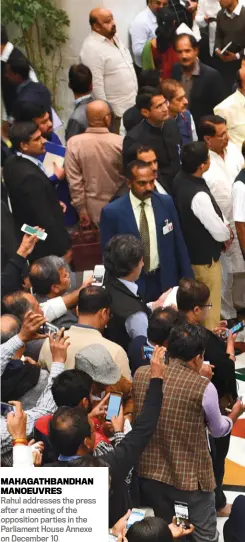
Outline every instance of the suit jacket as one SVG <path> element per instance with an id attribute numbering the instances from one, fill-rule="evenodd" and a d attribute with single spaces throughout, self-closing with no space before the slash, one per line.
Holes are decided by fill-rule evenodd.
<path id="1" fill-rule="evenodd" d="M 169 119 L 165 121 L 162 129 L 154 127 L 144 119 L 137 125 L 128 132 L 123 142 L 123 156 L 125 165 L 131 161 L 130 151 L 133 146 L 141 144 L 151 146 L 155 151 L 158 159 L 159 169 L 162 179 L 162 183 L 166 190 L 171 192 L 171 186 L 173 179 L 179 170 L 180 166 L 179 151 L 181 140 L 180 134 L 176 123 L 174 119 Z"/>
<path id="2" fill-rule="evenodd" d="M 88 126 L 86 111 L 87 104 L 93 101 L 92 95 L 83 98 L 79 103 L 75 104 L 74 110 L 69 118 L 65 133 L 65 138 L 67 142 L 70 137 L 84 133 Z"/>
<path id="3" fill-rule="evenodd" d="M 39 241 L 34 250 L 28 259 L 33 260 L 47 255 L 54 254 L 58 256 L 63 256 L 70 247 L 70 241 L 69 236 L 65 228 L 63 214 L 54 188 L 45 174 L 38 166 L 29 160 L 17 155 L 9 157 L 4 166 L 4 176 L 5 182 L 10 198 L 13 214 L 18 229 L 19 231 L 24 223 L 33 226 L 37 225 L 45 229 L 48 235 L 45 241 Z"/>
<path id="4" fill-rule="evenodd" d="M 215 69 L 200 62 L 200 74 L 193 76 L 193 85 L 191 90 L 188 108 L 193 116 L 198 134 L 200 120 L 202 116 L 213 114 L 214 107 L 224 99 L 223 82 L 220 73 Z M 181 81 L 182 73 L 182 69 L 180 64 L 175 64 L 172 75 L 177 81 Z"/>
<path id="5" fill-rule="evenodd" d="M 123 174 L 122 151 L 122 137 L 116 134 L 110 133 L 108 129 L 103 127 L 100 128 L 90 127 L 84 133 L 73 137 L 68 140 L 65 161 L 66 174 L 69 185 L 72 203 L 78 212 L 88 212 L 93 222 L 99 222 L 101 210 L 111 199 L 125 182 L 125 178 Z"/>
<path id="6" fill-rule="evenodd" d="M 154 212 L 157 232 L 158 249 L 160 264 L 161 286 L 163 292 L 171 287 L 178 285 L 179 281 L 182 277 L 193 277 L 193 273 L 190 262 L 187 250 L 180 226 L 176 210 L 171 197 L 166 195 L 161 195 L 157 193 L 153 193 L 152 198 L 152 204 Z M 140 239 L 140 234 L 136 222 L 129 196 L 129 194 L 109 204 L 102 210 L 100 223 L 102 247 L 104 249 L 106 244 L 114 235 L 127 234 L 132 234 Z M 163 230 L 166 220 L 173 224 L 173 230 L 164 236 Z M 143 270 L 138 284 L 145 279 Z"/>

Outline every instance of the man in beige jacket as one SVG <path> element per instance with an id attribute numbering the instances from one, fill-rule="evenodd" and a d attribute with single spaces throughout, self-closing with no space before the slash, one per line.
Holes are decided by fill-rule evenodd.
<path id="1" fill-rule="evenodd" d="M 79 296 L 77 309 L 78 317 L 78 324 L 72 325 L 65 335 L 69 335 L 69 341 L 70 345 L 67 351 L 67 359 L 65 365 L 65 369 L 73 369 L 75 366 L 75 357 L 77 353 L 87 346 L 94 345 L 103 345 L 108 351 L 116 364 L 119 368 L 122 376 L 131 381 L 131 373 L 128 358 L 122 347 L 115 343 L 104 338 L 102 334 L 109 321 L 110 317 L 111 298 L 104 288 L 96 286 L 89 286 L 80 291 Z M 49 343 L 49 339 L 45 339 L 38 360 L 42 366 L 50 370 L 52 359 Z"/>
<path id="2" fill-rule="evenodd" d="M 125 183 L 125 179 L 123 175 L 122 146 L 122 137 L 116 134 L 108 132 L 112 121 L 110 108 L 106 102 L 99 100 L 95 100 L 87 105 L 86 111 L 88 122 L 88 127 L 85 133 L 70 138 L 67 144 L 67 150 L 65 160 L 65 169 L 70 191 L 73 206 L 77 209 L 80 219 L 81 226 L 89 226 L 91 222 L 98 223 L 100 219 L 100 214 L 102 209 Z"/>

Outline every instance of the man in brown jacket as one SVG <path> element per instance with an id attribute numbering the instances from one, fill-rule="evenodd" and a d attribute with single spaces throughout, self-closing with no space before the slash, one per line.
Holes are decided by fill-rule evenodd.
<path id="1" fill-rule="evenodd" d="M 231 431 L 233 424 L 245 409 L 240 401 L 236 402 L 229 416 L 222 416 L 219 409 L 217 391 L 211 382 L 199 374 L 204 358 L 205 343 L 202 328 L 190 324 L 186 324 L 172 329 L 168 343 L 169 366 L 167 366 L 163 405 L 156 430 L 141 457 L 139 468 L 140 482 L 145 504 L 152 507 L 156 516 L 161 517 L 169 522 L 174 514 L 174 502 L 179 501 L 187 504 L 189 512 L 189 521 L 196 527 L 192 535 L 192 540 L 196 542 L 218 542 L 218 537 L 214 490 L 215 484 L 211 456 L 209 451 L 207 439 L 206 426 L 212 436 L 217 437 L 225 436 Z M 136 371 L 133 382 L 133 396 L 136 415 L 140 412 L 150 377 L 150 368 L 144 365 Z"/>
<path id="2" fill-rule="evenodd" d="M 108 132 L 111 124 L 111 112 L 108 104 L 100 100 L 95 100 L 87 105 L 86 111 L 88 123 L 88 127 L 85 133 L 70 138 L 67 145 L 67 150 L 65 160 L 65 166 L 66 174 L 69 185 L 72 202 L 78 213 L 80 218 L 80 222 L 82 226 L 89 226 L 91 222 L 99 223 L 100 215 L 102 209 L 123 185 L 125 181 L 123 174 L 122 151 L 122 136 Z"/>

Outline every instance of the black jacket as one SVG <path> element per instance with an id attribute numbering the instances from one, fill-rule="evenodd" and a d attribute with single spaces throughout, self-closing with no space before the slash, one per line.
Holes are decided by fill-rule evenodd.
<path id="1" fill-rule="evenodd" d="M 11 84 L 7 79 L 5 75 L 6 67 L 7 62 L 10 62 L 11 60 L 14 61 L 21 59 L 26 58 L 25 55 L 17 48 L 15 46 L 9 56 L 7 61 L 1 61 L 1 81 L 2 97 L 7 114 L 11 116 L 13 109 L 13 105 L 16 99 L 17 87 Z"/>
<path id="2" fill-rule="evenodd" d="M 213 68 L 206 65 L 200 62 L 200 75 L 193 76 L 193 85 L 191 90 L 188 108 L 193 116 L 198 134 L 200 120 L 202 116 L 213 114 L 213 108 L 225 98 L 223 84 L 221 76 L 219 72 Z M 178 81 L 181 81 L 182 73 L 182 69 L 180 64 L 174 64 L 172 76 Z"/>
<path id="3" fill-rule="evenodd" d="M 53 254 L 58 256 L 62 256 L 66 253 L 70 246 L 70 241 L 69 236 L 65 228 L 63 214 L 54 188 L 45 174 L 38 166 L 29 160 L 20 156 L 13 156 L 8 158 L 4 166 L 4 177 L 9 196 L 16 225 L 19 231 L 24 223 L 33 226 L 37 225 L 45 229 L 48 235 L 45 241 L 39 241 L 31 255 L 29 256 L 29 260 L 33 261 L 41 257 Z"/>
<path id="4" fill-rule="evenodd" d="M 122 283 L 116 278 L 106 277 L 105 282 L 106 289 L 111 296 L 112 300 L 112 308 L 111 306 L 112 317 L 108 324 L 106 331 L 107 338 L 119 344 L 127 351 L 128 346 L 130 339 L 125 327 L 125 323 L 128 317 L 140 311 L 150 315 L 150 311 L 144 301 L 140 297 L 135 295 Z"/>
<path id="5" fill-rule="evenodd" d="M 161 379 L 152 379 L 147 390 L 142 410 L 135 422 L 132 429 L 115 449 L 115 450 L 102 456 L 102 459 L 110 465 L 111 484 L 109 504 L 109 526 L 112 527 L 127 511 L 131 506 L 130 496 L 127 487 L 125 483 L 125 479 L 133 466 L 137 464 L 144 449 L 148 443 L 156 427 L 160 413 L 162 402 L 163 392 L 162 394 L 163 382 Z M 43 465 L 49 467 L 58 467 L 67 466 L 67 462 L 58 462 Z"/>
<path id="6" fill-rule="evenodd" d="M 180 149 L 181 139 L 179 131 L 175 120 L 169 119 L 165 121 L 162 129 L 154 127 L 144 119 L 137 125 L 133 129 L 128 132 L 123 142 L 123 157 L 125 166 L 130 160 L 130 156 L 128 159 L 128 155 L 132 146 L 141 144 L 151 146 L 155 150 L 157 157 L 163 186 L 171 193 L 171 187 L 173 179 L 179 170 L 180 166 L 179 149 Z"/>
<path id="7" fill-rule="evenodd" d="M 235 401 L 237 398 L 237 389 L 235 371 L 235 365 L 233 361 L 226 352 L 226 343 L 212 332 L 205 328 L 206 339 L 205 348 L 205 360 L 209 361 L 215 367 L 212 382 L 216 388 L 218 393 L 219 399 L 229 394 Z"/>
<path id="8" fill-rule="evenodd" d="M 196 195 L 200 192 L 207 194 L 210 198 L 216 214 L 223 220 L 222 212 L 212 195 L 204 179 L 196 177 L 190 174 L 187 174 L 181 169 L 174 179 L 172 187 L 172 196 L 180 218 L 180 223 L 189 254 L 192 265 L 207 265 L 211 264 L 213 260 L 218 262 L 223 247 L 223 243 L 216 241 L 202 223 L 195 215 L 191 207 L 192 201 Z"/>

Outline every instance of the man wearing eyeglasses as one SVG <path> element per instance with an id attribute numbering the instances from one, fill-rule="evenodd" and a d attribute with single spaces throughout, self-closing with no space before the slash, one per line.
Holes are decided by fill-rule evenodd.
<path id="1" fill-rule="evenodd" d="M 220 208 L 224 216 L 229 223 L 234 237 L 233 242 L 228 244 L 221 256 L 222 272 L 222 298 L 221 311 L 222 317 L 229 321 L 231 327 L 234 323 L 233 321 L 237 316 L 237 310 L 234 306 L 245 307 L 245 295 L 244 291 L 245 277 L 245 263 L 241 252 L 234 222 L 232 195 L 232 187 L 235 179 L 241 170 L 244 162 L 242 154 L 239 148 L 233 143 L 229 139 L 226 122 L 225 119 L 217 115 L 212 115 L 201 118 L 200 126 L 200 135 L 206 142 L 210 151 L 210 169 L 204 173 L 204 178 L 212 194 Z"/>

